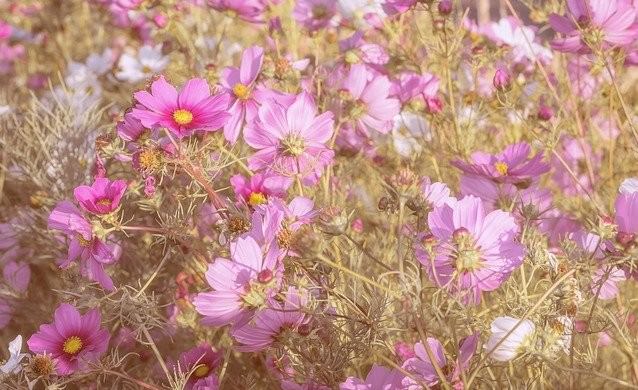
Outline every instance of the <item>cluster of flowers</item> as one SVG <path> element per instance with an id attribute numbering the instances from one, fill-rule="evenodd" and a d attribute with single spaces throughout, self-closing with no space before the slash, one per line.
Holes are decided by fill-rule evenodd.
<path id="1" fill-rule="evenodd" d="M 52 116 L 57 104 L 70 107 L 62 116 L 75 125 L 81 113 L 117 101 L 108 111 L 117 121 L 86 150 L 94 169 L 86 184 L 62 183 L 56 199 L 46 198 L 46 188 L 29 196 L 29 208 L 14 205 L 0 228 L 2 287 L 0 291 L 0 329 L 32 331 L 24 354 L 22 335 L 9 342 L 9 357 L 0 367 L 0 378 L 20 385 L 125 382 L 153 390 L 162 382 L 176 389 L 209 390 L 258 386 L 288 389 L 383 389 L 466 388 L 517 383 L 517 374 L 553 387 L 574 386 L 574 373 L 597 367 L 595 351 L 584 359 L 592 333 L 598 346 L 620 345 L 635 370 L 636 303 L 619 292 L 637 290 L 638 181 L 629 168 L 619 176 L 617 159 L 635 153 L 634 103 L 622 91 L 621 77 L 638 62 L 638 4 L 625 0 L 568 0 L 565 16 L 553 13 L 541 21 L 557 34 L 550 43 L 543 42 L 535 26 L 525 25 L 508 0 L 513 16 L 481 24 L 466 17 L 455 1 L 368 0 L 181 0 L 167 5 L 136 0 L 92 0 L 89 10 L 107 10 L 109 23 L 137 37 L 130 42 L 116 39 L 104 50 L 68 63 L 59 84 L 34 71 L 23 84 L 40 95 L 32 106 Z M 46 40 L 0 21 L 0 75 L 17 74 L 25 45 L 39 46 Z M 224 35 L 234 19 L 270 34 L 265 43 L 236 50 Z M 171 53 L 171 46 L 184 40 L 202 15 L 222 17 L 222 31 Z M 430 45 L 406 43 L 405 21 L 419 21 L 422 16 L 440 36 Z M 51 324 L 22 310 L 32 297 L 46 294 L 56 306 Z M 622 386 L 638 382 L 638 372 L 619 371 L 596 376 Z M 22 124 L 35 122 L 18 103 L 0 112 Z M 31 168 L 10 161 L 6 176 L 25 183 Z M 210 62 L 225 48 L 229 58 L 240 51 L 239 66 L 218 67 Z M 563 358 L 569 378 L 544 378 L 545 368 L 560 373 Z M 137 355 L 148 367 L 131 366 L 119 353 Z M 579 103 L 599 98 L 603 87 L 606 105 L 579 107 Z M 309 51 L 298 50 L 299 35 L 308 33 Z M 172 66 L 199 72 L 201 77 L 186 77 Z M 38 14 L 39 10 L 14 7 L 13 14 Z M 178 344 L 179 356 L 165 357 Z M 147 292 L 156 286 L 159 300 Z M 185 340 L 188 349 L 171 340 Z M 49 265 L 57 255 L 57 270 Z M 123 87 L 127 98 L 116 97 Z"/>

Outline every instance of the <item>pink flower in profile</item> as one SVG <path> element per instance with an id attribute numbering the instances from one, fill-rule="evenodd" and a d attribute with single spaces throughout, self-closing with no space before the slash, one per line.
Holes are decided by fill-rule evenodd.
<path id="1" fill-rule="evenodd" d="M 230 182 L 233 188 L 237 200 L 244 202 L 250 206 L 255 207 L 266 203 L 270 197 L 277 197 L 282 198 L 286 195 L 286 191 L 291 182 L 286 178 L 278 176 L 258 173 L 248 179 L 240 174 L 235 175 L 231 177 Z"/>
<path id="2" fill-rule="evenodd" d="M 564 37 L 554 39 L 551 44 L 554 49 L 563 52 L 586 54 L 600 48 L 605 49 L 628 46 L 634 42 L 638 36 L 638 26 L 635 22 L 636 18 L 636 9 L 630 1 L 624 0 L 567 0 L 569 12 L 565 17 L 553 13 L 549 17 L 549 22 L 552 28 L 557 32 L 564 35 Z"/>
<path id="3" fill-rule="evenodd" d="M 399 100 L 393 98 L 389 98 L 391 85 L 390 82 L 386 76 L 373 75 L 368 71 L 364 65 L 357 64 L 352 66 L 347 77 L 343 83 L 343 87 L 348 93 L 344 108 L 344 114 L 354 120 L 356 129 L 367 136 L 376 131 L 385 134 L 392 130 L 394 124 L 393 120 L 400 110 Z"/>
<path id="4" fill-rule="evenodd" d="M 175 135 L 180 138 L 191 134 L 196 131 L 214 131 L 224 126 L 229 117 L 227 112 L 228 102 L 228 97 L 224 95 L 211 95 L 209 85 L 204 79 L 196 78 L 188 80 L 179 92 L 161 76 L 151 84 L 151 92 L 139 91 L 133 95 L 139 104 L 132 109 L 132 115 L 142 123 L 146 128 L 163 127 L 168 129 Z"/>
<path id="5" fill-rule="evenodd" d="M 51 355 L 55 363 L 55 370 L 60 375 L 69 375 L 87 369 L 90 363 L 95 363 L 107 350 L 110 337 L 109 333 L 106 329 L 100 328 L 101 318 L 98 309 L 93 309 L 82 316 L 76 308 L 63 302 L 55 311 L 53 323 L 41 325 L 38 332 L 32 335 L 27 342 L 29 349 L 34 353 Z"/>
<path id="6" fill-rule="evenodd" d="M 417 4 L 418 0 L 387 0 L 383 2 L 382 6 L 385 13 L 391 16 L 407 12 L 408 10 L 412 8 Z"/>
<path id="7" fill-rule="evenodd" d="M 354 377 L 348 377 L 345 382 L 341 383 L 338 388 L 341 390 L 394 390 L 403 388 L 401 382 L 404 376 L 400 371 L 386 368 L 386 367 L 374 364 L 370 370 L 365 380 Z"/>
<path id="8" fill-rule="evenodd" d="M 300 0 L 296 2 L 293 14 L 294 19 L 310 31 L 316 31 L 327 26 L 336 13 L 336 0 Z"/>
<path id="9" fill-rule="evenodd" d="M 439 368 L 444 372 L 451 372 L 446 378 L 455 385 L 460 382 L 461 372 L 468 368 L 470 360 L 474 354 L 479 340 L 479 333 L 475 333 L 461 341 L 456 361 L 452 364 L 447 360 L 443 346 L 436 338 L 427 338 L 427 342 Z M 401 367 L 414 375 L 415 379 L 405 375 L 402 381 L 402 385 L 408 390 L 422 390 L 421 383 L 425 383 L 429 386 L 433 386 L 439 383 L 440 379 L 423 343 L 419 342 L 414 345 L 414 350 L 415 356 L 406 360 Z"/>
<path id="10" fill-rule="evenodd" d="M 451 162 L 453 165 L 468 174 L 485 177 L 499 183 L 525 184 L 529 184 L 543 174 L 549 171 L 550 166 L 542 161 L 543 154 L 539 153 L 528 159 L 531 149 L 530 145 L 524 142 L 510 145 L 501 153 L 494 155 L 483 152 L 474 152 L 472 155 L 472 162 L 466 162 L 458 159 Z"/>
<path id="11" fill-rule="evenodd" d="M 277 292 L 281 278 L 281 267 L 279 263 L 279 254 L 275 250 L 270 251 L 264 256 L 260 247 L 251 236 L 237 238 L 236 242 L 231 243 L 231 259 L 217 258 L 209 267 L 205 275 L 209 285 L 215 290 L 211 292 L 200 293 L 195 297 L 193 303 L 197 311 L 205 317 L 203 321 L 206 325 L 221 326 L 231 323 L 238 327 L 249 321 L 256 310 L 265 307 L 267 300 Z"/>
<path id="12" fill-rule="evenodd" d="M 290 287 L 286 294 L 284 302 L 280 303 L 275 300 L 271 300 L 269 307 L 259 312 L 254 318 L 254 322 L 235 329 L 232 333 L 234 339 L 242 345 L 237 346 L 237 350 L 248 352 L 254 352 L 263 350 L 278 342 L 285 343 L 298 336 L 304 337 L 309 331 L 305 325 L 309 320 L 301 310 L 306 305 L 306 298 L 305 293 L 294 288 Z"/>
<path id="13" fill-rule="evenodd" d="M 204 343 L 181 354 L 178 363 L 174 368 L 177 372 L 178 368 L 183 373 L 191 373 L 185 388 L 187 390 L 197 387 L 193 386 L 201 381 L 200 389 L 208 377 L 216 378 L 214 371 L 221 361 L 222 355 L 208 344 Z"/>
<path id="14" fill-rule="evenodd" d="M 350 37 L 339 42 L 339 48 L 344 57 L 344 61 L 348 64 L 352 65 L 357 64 L 367 64 L 372 66 L 377 65 L 385 65 L 389 60 L 389 55 L 383 46 L 372 43 L 366 43 L 364 39 L 364 31 L 358 30 Z"/>
<path id="15" fill-rule="evenodd" d="M 592 277 L 592 282 L 590 288 L 592 295 L 598 294 L 598 298 L 602 300 L 609 300 L 614 298 L 618 295 L 619 291 L 618 283 L 626 280 L 626 275 L 624 271 L 618 267 L 608 266 L 600 266 L 594 273 Z"/>
<path id="16" fill-rule="evenodd" d="M 80 271 L 83 275 L 91 280 L 96 281 L 106 290 L 114 290 L 113 282 L 104 269 L 104 265 L 113 264 L 118 260 L 122 250 L 119 245 L 108 240 L 104 241 L 94 234 L 92 225 L 82 214 L 78 208 L 68 201 L 59 202 L 49 216 L 48 221 L 49 229 L 58 230 L 65 234 L 69 245 L 66 259 L 59 261 L 60 267 L 65 268 L 69 266 L 72 261 L 79 261 Z"/>
<path id="17" fill-rule="evenodd" d="M 223 12 L 229 12 L 233 15 L 235 15 L 241 19 L 251 23 L 258 23 L 263 21 L 263 14 L 266 9 L 266 2 L 262 0 L 208 0 L 208 5 L 214 9 Z"/>
<path id="18" fill-rule="evenodd" d="M 418 248 L 416 254 L 418 259 L 428 272 L 430 279 L 440 287 L 448 290 L 455 294 L 464 302 L 471 304 L 480 303 L 482 291 L 494 291 L 509 277 L 510 273 L 521 265 L 525 252 L 524 247 L 516 241 L 519 228 L 512 214 L 498 210 L 487 213 L 480 199 L 473 196 L 467 196 L 453 204 L 445 204 L 437 208 L 428 215 L 428 223 L 433 236 L 434 247 Z"/>
<path id="19" fill-rule="evenodd" d="M 258 151 L 249 158 L 249 168 L 255 170 L 266 170 L 276 174 L 291 177 L 297 176 L 305 185 L 313 185 L 318 181 L 324 169 L 333 160 L 334 152 L 325 146 L 333 133 L 333 114 L 328 111 L 317 116 L 317 109 L 311 96 L 303 91 L 289 107 L 285 107 L 272 100 L 264 104 L 259 110 L 259 118 L 250 126 L 246 128 L 244 136 L 247 143 Z"/>
<path id="20" fill-rule="evenodd" d="M 125 180 L 119 180 L 111 181 L 107 178 L 97 178 L 91 186 L 82 185 L 75 188 L 74 193 L 75 198 L 82 208 L 86 211 L 93 214 L 102 215 L 109 214 L 115 211 L 119 208 L 120 202 L 127 188 L 127 184 Z"/>
<path id="21" fill-rule="evenodd" d="M 391 94 L 397 97 L 403 105 L 414 99 L 421 99 L 426 102 L 436 97 L 439 88 L 440 80 L 437 76 L 428 73 L 420 74 L 412 72 L 402 72 L 392 84 Z"/>
<path id="22" fill-rule="evenodd" d="M 116 125 L 116 130 L 119 137 L 127 143 L 130 149 L 136 149 L 138 145 L 145 142 L 148 135 L 152 135 L 155 131 L 151 131 L 129 112 L 125 114 L 123 120 Z"/>

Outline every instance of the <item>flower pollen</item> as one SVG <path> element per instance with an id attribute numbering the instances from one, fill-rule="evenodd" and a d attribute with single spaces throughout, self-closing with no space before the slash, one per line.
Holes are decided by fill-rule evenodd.
<path id="1" fill-rule="evenodd" d="M 184 109 L 178 109 L 173 112 L 172 116 L 175 122 L 180 125 L 186 125 L 190 124 L 193 120 L 193 116 L 192 112 L 189 111 Z"/>
<path id="2" fill-rule="evenodd" d="M 243 100 L 247 100 L 249 98 L 250 94 L 250 90 L 246 85 L 239 83 L 238 83 L 234 85 L 233 90 L 234 95 L 239 99 Z"/>
<path id="3" fill-rule="evenodd" d="M 248 198 L 248 204 L 252 206 L 256 206 L 267 203 L 267 199 L 266 197 L 263 193 L 259 192 L 251 192 Z"/>
<path id="4" fill-rule="evenodd" d="M 508 174 L 508 164 L 504 162 L 497 162 L 493 165 L 496 170 L 500 175 L 504 176 Z"/>
<path id="5" fill-rule="evenodd" d="M 71 355 L 75 355 L 81 351 L 83 347 L 83 343 L 81 339 L 77 336 L 71 336 L 64 341 L 63 347 L 63 351 L 67 354 Z"/>

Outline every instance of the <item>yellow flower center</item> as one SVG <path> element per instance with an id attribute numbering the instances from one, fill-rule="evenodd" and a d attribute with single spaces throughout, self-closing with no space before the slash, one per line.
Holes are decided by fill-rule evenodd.
<path id="1" fill-rule="evenodd" d="M 198 378 L 201 378 L 205 376 L 210 372 L 210 368 L 205 364 L 201 364 L 197 366 L 193 373 L 194 376 Z"/>
<path id="2" fill-rule="evenodd" d="M 162 152 L 154 148 L 150 148 L 144 150 L 140 152 L 139 157 L 139 163 L 141 167 L 145 170 L 159 170 L 162 165 Z"/>
<path id="3" fill-rule="evenodd" d="M 190 124 L 193 120 L 193 115 L 190 111 L 182 109 L 178 109 L 173 112 L 173 118 L 176 123 L 180 125 L 186 125 Z"/>
<path id="4" fill-rule="evenodd" d="M 474 240 L 470 234 L 463 229 L 459 229 L 453 236 L 454 250 L 453 254 L 454 262 L 453 264 L 457 272 L 461 274 L 474 271 L 482 267 L 482 261 L 480 252 L 477 249 L 475 245 Z"/>
<path id="5" fill-rule="evenodd" d="M 494 164 L 494 167 L 499 174 L 503 176 L 507 175 L 508 171 L 508 167 L 507 163 L 503 162 L 498 162 Z"/>
<path id="6" fill-rule="evenodd" d="M 77 354 L 83 348 L 83 344 L 81 339 L 77 336 L 73 336 L 66 339 L 63 345 L 63 351 L 68 354 L 73 355 Z"/>
<path id="7" fill-rule="evenodd" d="M 250 95 L 250 91 L 248 87 L 246 85 L 239 83 L 238 83 L 234 85 L 233 90 L 234 95 L 238 98 L 244 100 L 248 99 Z"/>
<path id="8" fill-rule="evenodd" d="M 289 156 L 296 157 L 300 156 L 304 152 L 305 148 L 305 144 L 303 139 L 299 136 L 295 135 L 289 135 L 281 140 L 282 149 L 283 153 Z"/>
<path id="9" fill-rule="evenodd" d="M 84 238 L 81 234 L 78 234 L 77 237 L 78 240 L 80 245 L 83 247 L 89 247 L 91 243 L 91 240 L 88 240 Z"/>
<path id="10" fill-rule="evenodd" d="M 111 206 L 112 202 L 111 200 L 107 198 L 105 198 L 98 200 L 96 203 L 99 205 L 103 206 L 107 206 L 107 207 Z"/>
<path id="11" fill-rule="evenodd" d="M 259 192 L 253 192 L 249 195 L 248 202 L 251 206 L 255 206 L 263 204 L 267 202 L 266 196 L 263 193 Z"/>

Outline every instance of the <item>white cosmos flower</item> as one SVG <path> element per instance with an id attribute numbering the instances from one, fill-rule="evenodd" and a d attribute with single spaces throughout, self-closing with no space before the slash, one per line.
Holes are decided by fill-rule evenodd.
<path id="1" fill-rule="evenodd" d="M 420 153 L 422 149 L 422 143 L 431 140 L 432 134 L 429 125 L 423 117 L 408 111 L 403 111 L 394 117 L 394 126 L 392 132 L 392 139 L 395 150 L 402 156 L 407 158 L 414 154 Z"/>
<path id="2" fill-rule="evenodd" d="M 15 374 L 21 371 L 21 366 L 20 364 L 22 359 L 28 355 L 25 353 L 21 353 L 22 343 L 22 336 L 18 335 L 14 340 L 10 342 L 8 348 L 10 356 L 8 360 L 0 367 L 0 372 L 7 374 Z"/>
<path id="3" fill-rule="evenodd" d="M 118 79 L 132 83 L 135 83 L 148 78 L 155 74 L 160 72 L 165 69 L 169 62 L 169 57 L 162 54 L 162 46 L 159 44 L 155 46 L 145 45 L 141 47 L 136 55 L 127 52 L 121 55 L 118 65 L 120 70 L 115 74 Z"/>
<path id="4" fill-rule="evenodd" d="M 516 325 L 521 320 L 513 317 L 498 317 L 491 323 L 491 335 L 484 348 L 487 352 L 492 351 L 490 357 L 497 361 L 509 361 L 518 355 L 521 351 L 521 347 L 528 342 L 528 338 L 535 332 L 535 326 L 533 322 L 529 320 L 522 321 L 520 325 L 514 329 L 514 331 L 506 337 L 506 336 Z"/>
<path id="5" fill-rule="evenodd" d="M 621 184 L 619 190 L 620 193 L 625 194 L 630 194 L 636 192 L 638 192 L 638 178 L 626 178 Z"/>

